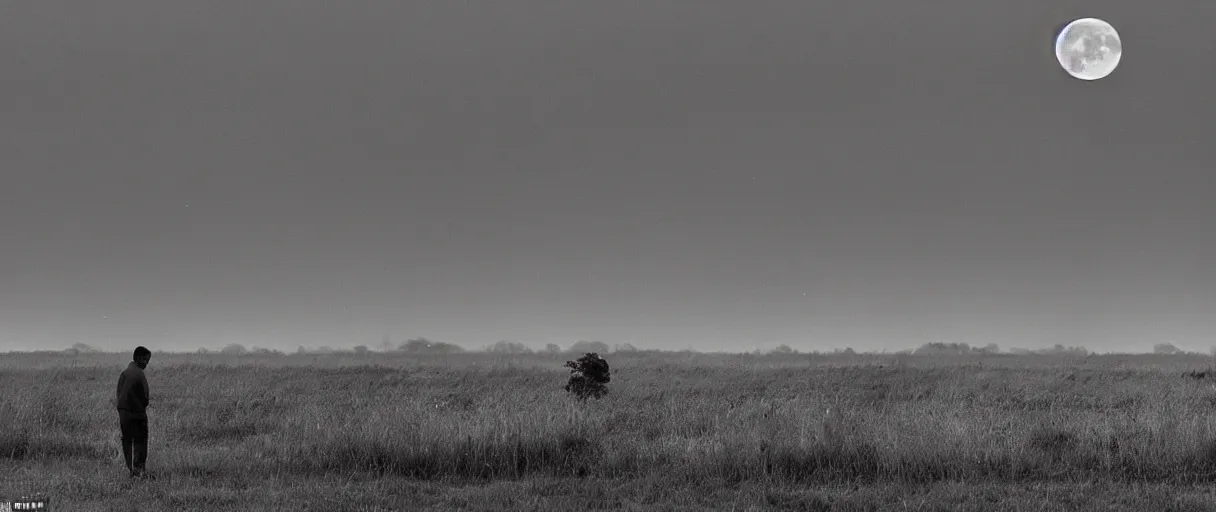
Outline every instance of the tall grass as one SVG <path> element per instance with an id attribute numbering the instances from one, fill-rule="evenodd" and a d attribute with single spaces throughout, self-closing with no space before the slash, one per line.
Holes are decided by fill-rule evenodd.
<path id="1" fill-rule="evenodd" d="M 158 358 L 147 371 L 153 388 L 151 466 L 163 471 L 231 479 L 234 485 L 250 485 L 244 475 L 376 474 L 422 479 L 517 479 L 535 475 L 605 477 L 656 475 L 693 482 L 762 481 L 776 483 L 1091 480 L 1188 484 L 1216 482 L 1216 391 L 1210 381 L 1182 377 L 1176 369 L 1208 363 L 1197 359 L 1157 368 L 1104 357 L 1035 364 L 1032 357 L 943 362 L 913 357 L 842 361 L 829 358 L 637 354 L 613 358 L 612 394 L 582 405 L 561 390 L 567 375 L 558 356 L 522 356 L 506 359 L 471 354 L 432 358 L 381 359 L 382 366 L 350 366 L 302 359 L 273 368 L 223 360 Z M 0 415 L 17 427 L 0 430 L 0 459 L 83 459 L 120 462 L 116 416 L 110 396 L 123 360 L 45 370 L 0 369 Z"/>

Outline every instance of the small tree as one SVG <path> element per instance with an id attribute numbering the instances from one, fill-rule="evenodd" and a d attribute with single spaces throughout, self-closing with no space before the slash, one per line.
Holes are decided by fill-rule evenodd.
<path id="1" fill-rule="evenodd" d="M 557 345 L 552 343 L 548 343 L 543 351 L 546 353 L 553 354 L 557 354 L 561 352 L 561 348 Z M 1216 357 L 1216 348 L 1215 347 L 1213 352 Z"/>
<path id="2" fill-rule="evenodd" d="M 609 363 L 596 353 L 587 353 L 576 361 L 567 361 L 565 367 L 570 368 L 571 375 L 564 389 L 573 394 L 580 400 L 585 400 L 590 397 L 598 399 L 607 394 L 608 390 L 605 385 L 610 381 L 610 372 Z"/>

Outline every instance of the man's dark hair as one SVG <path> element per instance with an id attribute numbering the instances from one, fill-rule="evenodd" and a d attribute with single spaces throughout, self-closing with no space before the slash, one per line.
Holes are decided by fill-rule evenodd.
<path id="1" fill-rule="evenodd" d="M 133 355 L 133 359 L 139 360 L 142 357 L 151 357 L 151 351 L 143 346 L 138 346 L 134 351 Z"/>

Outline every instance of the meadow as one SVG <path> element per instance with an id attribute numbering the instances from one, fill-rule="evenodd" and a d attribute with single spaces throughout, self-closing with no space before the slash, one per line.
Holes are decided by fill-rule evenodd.
<path id="1" fill-rule="evenodd" d="M 418 356 L 401 354 L 279 355 L 155 354 L 147 373 L 152 389 L 149 468 L 158 479 L 130 482 L 123 466 L 113 396 L 117 376 L 131 358 L 129 354 L 0 353 L 0 494 L 42 493 L 70 511 L 280 510 L 1216 510 L 1216 375 L 1183 375 L 1212 366 L 1212 357 L 1197 355 L 1005 355 L 931 356 L 864 354 L 732 355 L 641 351 L 606 355 L 613 368 L 607 397 L 580 403 L 562 389 L 569 374 L 562 364 L 581 354 L 490 355 L 478 353 Z"/>

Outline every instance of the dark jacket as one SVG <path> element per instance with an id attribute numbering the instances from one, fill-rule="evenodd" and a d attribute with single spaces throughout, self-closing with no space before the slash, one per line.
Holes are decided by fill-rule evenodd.
<path id="1" fill-rule="evenodd" d="M 137 366 L 135 362 L 131 362 L 127 368 L 120 375 L 117 385 L 117 409 L 127 411 L 133 418 L 146 418 L 146 408 L 149 403 L 149 386 L 143 371 Z"/>

